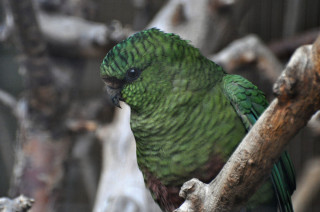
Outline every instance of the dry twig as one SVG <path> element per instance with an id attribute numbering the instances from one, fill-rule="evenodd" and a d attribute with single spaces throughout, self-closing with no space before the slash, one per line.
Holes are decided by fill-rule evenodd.
<path id="1" fill-rule="evenodd" d="M 8 198 L 0 198 L 0 212 L 27 212 L 32 206 L 34 202 L 34 199 L 29 198 L 23 195 L 20 195 L 20 196 L 12 200 Z"/>

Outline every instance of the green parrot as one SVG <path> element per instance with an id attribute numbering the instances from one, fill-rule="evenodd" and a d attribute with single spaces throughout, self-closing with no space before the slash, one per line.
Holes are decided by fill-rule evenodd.
<path id="1" fill-rule="evenodd" d="M 213 180 L 245 135 L 268 105 L 264 95 L 256 86 L 241 76 L 228 74 L 219 66 L 202 55 L 198 49 L 189 44 L 189 42 L 172 33 L 165 33 L 158 29 L 152 28 L 137 33 L 118 44 L 109 51 L 103 61 L 100 68 L 100 74 L 107 86 L 107 91 L 114 105 L 119 107 L 119 101 L 125 101 L 131 108 L 131 118 L 130 123 L 136 142 L 136 150 L 138 165 L 143 174 L 145 182 L 153 197 L 163 211 L 172 211 L 180 206 L 183 200 L 178 194 L 183 183 L 193 178 L 197 178 L 206 183 Z M 294 169 L 288 154 L 284 152 L 279 160 L 274 166 L 270 176 L 250 199 L 244 209 L 260 211 L 292 211 L 291 195 L 295 189 L 295 176 Z"/>

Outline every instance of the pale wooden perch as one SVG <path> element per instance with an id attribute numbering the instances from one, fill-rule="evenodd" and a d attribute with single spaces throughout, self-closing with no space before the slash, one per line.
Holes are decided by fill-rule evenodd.
<path id="1" fill-rule="evenodd" d="M 298 49 L 292 57 L 286 68 L 278 79 L 274 86 L 274 92 L 277 97 L 270 105 L 260 118 L 235 151 L 217 177 L 209 184 L 205 184 L 196 179 L 192 179 L 184 184 L 179 194 L 187 200 L 175 211 L 180 212 L 195 211 L 199 212 L 228 211 L 237 208 L 245 203 L 269 174 L 274 163 L 279 157 L 290 140 L 301 128 L 305 126 L 310 118 L 320 107 L 320 36 L 313 45 L 303 46 Z"/>
<path id="2" fill-rule="evenodd" d="M 83 18 L 67 15 L 63 15 L 56 13 L 48 13 L 40 10 L 38 6 L 34 11 L 42 34 L 44 39 L 47 43 L 50 51 L 60 55 L 75 57 L 93 58 L 105 56 L 105 50 L 111 47 L 132 33 L 131 29 L 123 27 L 120 22 L 114 21 L 108 25 L 87 20 Z M 10 6 L 10 0 L 3 0 L 3 5 L 5 9 L 6 18 L 4 26 L 0 30 L 0 41 L 5 41 L 11 39 L 14 32 L 14 27 L 20 27 L 14 22 L 14 18 Z"/>
<path id="3" fill-rule="evenodd" d="M 225 48 L 216 54 L 208 57 L 213 61 L 220 65 L 226 70 L 230 73 L 242 65 L 255 62 L 259 68 L 263 71 L 262 75 L 271 82 L 275 82 L 281 72 L 283 67 L 278 59 L 274 55 L 269 48 L 265 46 L 261 40 L 255 35 L 248 35 L 244 37 L 236 40 L 232 42 Z"/>
<path id="4" fill-rule="evenodd" d="M 16 101 L 15 97 L 8 93 L 2 90 L 0 90 L 0 103 L 6 106 L 12 110 L 12 111 L 16 111 L 17 103 L 17 99 Z"/>
<path id="5" fill-rule="evenodd" d="M 102 141 L 103 161 L 102 170 L 99 184 L 93 211 L 96 212 L 113 212 L 117 211 L 128 212 L 133 212 L 138 211 L 145 212 L 149 211 L 156 212 L 161 211 L 151 198 L 149 191 L 145 187 L 142 175 L 137 166 L 134 136 L 131 131 L 129 123 L 130 117 L 130 107 L 122 102 L 121 109 L 116 108 L 114 120 L 111 124 L 101 127 L 97 132 L 98 138 Z"/>
<path id="6" fill-rule="evenodd" d="M 222 48 L 234 39 L 238 34 L 237 30 L 239 25 L 239 22 L 244 15 L 248 10 L 248 5 L 251 6 L 251 0 L 234 0 L 230 1 L 223 0 L 215 1 L 199 0 L 195 1 L 175 0 L 169 0 L 148 25 L 147 28 L 156 27 L 166 32 L 172 32 L 178 34 L 183 38 L 191 41 L 194 46 L 200 49 L 203 54 L 209 54 L 210 52 L 214 52 Z M 246 7 L 241 6 L 246 4 Z"/>
<path id="7" fill-rule="evenodd" d="M 34 199 L 29 198 L 23 195 L 21 195 L 13 199 L 6 198 L 4 197 L 0 198 L 0 212 L 27 212 L 32 206 L 34 202 Z"/>
<path id="8" fill-rule="evenodd" d="M 60 54 L 88 58 L 102 57 L 105 53 L 105 49 L 120 41 L 132 33 L 131 30 L 123 28 L 119 22 L 114 22 L 108 26 L 104 24 L 89 21 L 79 17 L 70 16 L 54 14 L 50 14 L 43 12 L 38 13 L 39 24 L 45 39 L 48 43 L 51 50 L 59 53 Z"/>

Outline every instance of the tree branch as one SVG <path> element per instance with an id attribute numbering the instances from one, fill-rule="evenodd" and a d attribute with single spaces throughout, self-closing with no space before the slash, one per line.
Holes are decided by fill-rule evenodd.
<path id="1" fill-rule="evenodd" d="M 228 46 L 218 53 L 209 58 L 214 61 L 220 65 L 224 67 L 225 70 L 231 71 L 237 67 L 240 67 L 241 65 L 256 62 L 258 67 L 260 67 L 263 71 L 263 76 L 268 79 L 272 82 L 276 82 L 275 81 L 281 72 L 283 67 L 281 64 L 273 54 L 263 43 L 257 36 L 253 35 L 249 35 L 242 38 L 234 41 L 228 45 Z"/>
<path id="2" fill-rule="evenodd" d="M 61 55 L 81 57 L 87 58 L 102 57 L 105 53 L 105 49 L 108 49 L 129 35 L 131 31 L 122 27 L 120 23 L 115 21 L 109 26 L 101 23 L 92 22 L 79 17 L 69 16 L 66 15 L 50 14 L 43 12 L 38 13 L 39 19 L 39 24 L 45 39 L 48 43 L 51 52 Z"/>
<path id="3" fill-rule="evenodd" d="M 320 36 L 313 45 L 300 47 L 292 57 L 286 68 L 278 79 L 274 86 L 274 92 L 277 97 L 270 105 L 262 115 L 240 144 L 216 178 L 209 184 L 205 184 L 195 179 L 185 182 L 179 194 L 187 200 L 175 212 L 196 211 L 206 212 L 217 211 L 229 211 L 244 204 L 257 189 L 268 175 L 274 163 L 279 157 L 290 140 L 301 128 L 305 126 L 310 118 L 320 107 Z"/>
<path id="4" fill-rule="evenodd" d="M 13 19 L 10 7 L 8 1 L 10 0 L 2 0 L 2 5 L 4 9 L 5 16 L 5 20 L 1 27 L 0 28 L 0 42 L 3 42 L 7 40 L 13 33 L 14 24 L 13 23 Z"/>
<path id="5" fill-rule="evenodd" d="M 70 96 L 71 89 L 75 84 L 70 72 L 58 69 L 48 57 L 47 44 L 43 37 L 39 27 L 36 14 L 31 0 L 9 0 L 8 4 L 12 13 L 15 29 L 16 44 L 20 51 L 21 64 L 20 64 L 26 88 L 23 97 L 19 99 L 17 112 L 19 117 L 19 132 L 17 144 L 15 164 L 10 189 L 10 195 L 24 194 L 36 199 L 32 209 L 35 212 L 49 211 L 53 210 L 58 199 L 57 191 L 61 184 L 65 172 L 65 164 L 72 144 L 70 134 L 66 131 L 64 123 L 64 118 L 70 102 Z M 65 77 L 65 81 L 61 76 Z"/>
<path id="6" fill-rule="evenodd" d="M 170 0 L 160 11 L 150 23 L 147 28 L 153 27 L 157 27 L 167 32 L 172 32 L 178 34 L 183 38 L 192 41 L 194 46 L 200 49 L 202 53 L 207 54 L 214 52 L 222 48 L 235 38 L 238 34 L 237 29 L 240 20 L 242 20 L 243 14 L 248 11 L 248 5 L 252 6 L 254 1 L 250 0 L 234 0 L 232 1 L 216 0 L 209 1 L 205 0 L 192 1 L 174 0 Z M 191 32 L 198 32 L 196 33 L 189 33 Z"/>
<path id="7" fill-rule="evenodd" d="M 20 195 L 20 196 L 12 200 L 8 198 L 2 197 L 4 198 L 0 198 L 0 212 L 27 212 L 32 206 L 34 202 L 34 199 L 29 198 L 23 195 Z"/>
<path id="8" fill-rule="evenodd" d="M 6 92 L 0 89 L 0 102 L 4 105 L 8 107 L 13 111 L 15 111 L 17 106 L 17 101 L 13 96 Z"/>
<path id="9" fill-rule="evenodd" d="M 134 138 L 129 125 L 130 115 L 130 110 L 129 106 L 125 104 L 121 104 L 122 109 L 116 109 L 114 119 L 112 123 L 100 128 L 97 132 L 98 137 L 102 141 L 103 151 L 103 165 L 94 208 L 93 212 L 108 211 L 121 211 L 125 212 L 142 211 L 159 211 L 159 209 L 151 199 L 151 196 L 149 192 L 145 187 L 142 175 L 137 166 Z"/>
<path id="10" fill-rule="evenodd" d="M 316 28 L 311 30 L 300 33 L 291 37 L 287 37 L 281 40 L 277 40 L 272 42 L 268 44 L 268 46 L 273 53 L 279 58 L 289 58 L 296 49 L 300 46 L 310 44 L 316 39 L 319 33 L 320 28 Z"/>

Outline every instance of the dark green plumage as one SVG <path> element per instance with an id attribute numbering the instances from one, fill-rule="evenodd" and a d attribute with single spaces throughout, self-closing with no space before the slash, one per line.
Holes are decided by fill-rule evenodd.
<path id="1" fill-rule="evenodd" d="M 222 68 L 200 54 L 199 50 L 193 47 L 176 35 L 162 32 L 156 29 L 149 29 L 136 34 L 118 44 L 105 57 L 101 66 L 101 76 L 107 84 L 107 90 L 115 105 L 119 105 L 119 100 L 125 101 L 132 108 L 131 119 L 131 127 L 136 139 L 138 164 L 144 176 L 147 187 L 151 190 L 154 198 L 164 210 L 169 211 L 178 207 L 182 200 L 178 195 L 181 184 L 194 177 L 209 183 L 217 174 L 247 132 L 256 121 L 268 104 L 263 93 L 247 80 L 240 76 L 226 74 Z M 292 209 L 290 197 L 295 187 L 294 171 L 289 156 L 285 152 L 279 162 L 275 165 L 270 178 L 248 202 L 247 208 L 264 209 L 275 209 L 278 205 L 281 211 L 291 211 Z"/>

